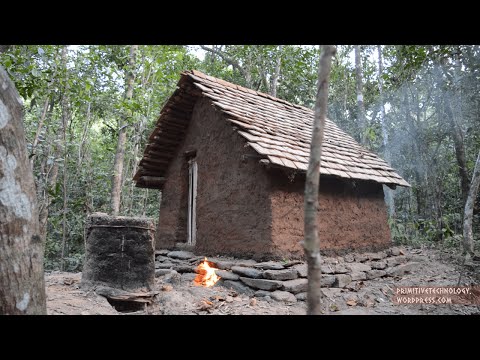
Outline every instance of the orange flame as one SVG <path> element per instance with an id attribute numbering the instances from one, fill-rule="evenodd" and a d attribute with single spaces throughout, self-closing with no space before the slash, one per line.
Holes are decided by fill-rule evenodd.
<path id="1" fill-rule="evenodd" d="M 196 272 L 198 273 L 194 280 L 195 285 L 199 286 L 210 287 L 214 285 L 222 278 L 216 275 L 215 270 L 219 270 L 218 269 L 211 267 L 208 262 L 206 256 L 203 261 L 198 265 Z"/>

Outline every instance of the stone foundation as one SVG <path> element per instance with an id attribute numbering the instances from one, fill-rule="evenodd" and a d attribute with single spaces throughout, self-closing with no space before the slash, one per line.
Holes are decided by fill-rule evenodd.
<path id="1" fill-rule="evenodd" d="M 251 260 L 220 258 L 209 258 L 210 265 L 219 269 L 216 273 L 222 279 L 214 286 L 223 286 L 248 295 L 259 297 L 269 296 L 275 300 L 287 302 L 304 301 L 306 297 L 307 285 L 307 264 L 301 261 L 289 261 L 279 262 L 275 261 L 259 262 Z M 323 263 L 321 268 L 323 275 L 321 286 L 325 288 L 350 288 L 354 289 L 359 283 L 382 277 L 399 277 L 418 268 L 419 264 L 415 259 L 402 248 L 394 247 L 384 251 L 368 253 L 351 253 L 341 257 L 322 257 Z M 193 280 L 196 267 L 205 258 L 186 251 L 180 251 L 158 250 L 156 254 L 156 276 L 171 275 L 173 271 L 182 274 L 181 276 Z"/>

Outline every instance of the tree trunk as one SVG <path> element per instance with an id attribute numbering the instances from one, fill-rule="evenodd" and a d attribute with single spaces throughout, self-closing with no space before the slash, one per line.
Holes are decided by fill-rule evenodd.
<path id="1" fill-rule="evenodd" d="M 282 55 L 283 45 L 279 45 L 278 50 L 278 54 L 277 56 L 275 69 L 274 73 L 272 77 L 270 93 L 271 96 L 275 97 L 277 96 L 277 92 L 278 80 L 280 75 L 281 65 L 281 59 Z"/>
<path id="2" fill-rule="evenodd" d="M 383 71 L 382 50 L 381 45 L 377 45 L 378 57 L 378 83 L 380 103 L 380 120 L 383 138 L 384 153 L 384 157 L 387 162 L 391 166 L 391 157 L 389 145 L 388 132 L 385 121 L 385 111 L 383 93 Z M 395 205 L 394 192 L 389 188 L 383 185 L 385 196 L 385 200 L 388 206 L 389 214 L 391 218 L 395 218 Z"/>
<path id="3" fill-rule="evenodd" d="M 62 186 L 63 194 L 62 234 L 61 262 L 61 271 L 65 271 L 65 259 L 67 240 L 67 221 L 66 217 L 67 209 L 67 164 L 68 160 L 67 127 L 69 123 L 69 109 L 68 98 L 69 94 L 68 75 L 65 75 L 65 85 L 61 100 L 62 116 L 62 130 L 63 152 L 63 182 Z M 66 66 L 66 59 L 65 60 L 65 66 Z M 68 71 L 66 67 L 65 67 L 65 70 Z"/>
<path id="4" fill-rule="evenodd" d="M 308 275 L 307 314 L 312 315 L 318 315 L 322 313 L 322 294 L 320 285 L 321 281 L 321 268 L 320 241 L 318 233 L 318 226 L 317 222 L 318 214 L 318 198 L 320 182 L 320 164 L 325 121 L 327 109 L 328 89 L 332 57 L 335 55 L 336 49 L 333 45 L 323 45 L 320 60 L 318 75 L 318 86 L 312 135 L 309 164 L 306 176 L 304 209 L 305 208 L 304 232 L 305 234 L 304 249 L 308 265 Z"/>
<path id="5" fill-rule="evenodd" d="M 357 103 L 358 122 L 360 131 L 360 143 L 365 146 L 366 142 L 365 133 L 366 131 L 366 122 L 364 102 L 363 95 L 363 76 L 361 58 L 361 51 L 359 45 L 355 45 L 355 57 L 356 79 Z"/>
<path id="6" fill-rule="evenodd" d="M 33 176 L 27 154 L 21 99 L 5 70 L 0 65 L 0 314 L 46 314 L 46 302 L 43 265 L 43 259 L 44 245 L 39 233 L 38 214 Z"/>
<path id="7" fill-rule="evenodd" d="M 117 147 L 114 163 L 114 167 L 112 183 L 111 204 L 112 215 L 117 216 L 120 210 L 123 171 L 126 139 L 127 115 L 124 113 L 120 122 Z M 129 68 L 126 77 L 126 87 L 125 98 L 129 100 L 132 98 L 133 92 L 133 88 L 135 77 L 134 70 L 136 53 L 139 45 L 132 45 L 130 48 Z"/>
<path id="8" fill-rule="evenodd" d="M 464 252 L 468 254 L 473 255 L 474 251 L 473 234 L 472 228 L 473 220 L 473 211 L 479 188 L 480 184 L 480 151 L 479 153 L 476 162 L 469 191 L 466 202 L 464 213 L 464 224 L 463 228 L 464 244 Z"/>
<path id="9" fill-rule="evenodd" d="M 461 193 L 462 199 L 462 208 L 465 204 L 468 196 L 469 190 L 469 178 L 467 170 L 464 141 L 462 132 L 460 128 L 455 119 L 453 111 L 451 105 L 449 96 L 445 93 L 444 98 L 445 112 L 449 121 L 450 127 L 450 134 L 454 143 L 455 152 L 460 180 Z"/>
<path id="10" fill-rule="evenodd" d="M 56 140 L 54 142 L 55 149 L 54 156 L 54 160 L 51 168 L 47 173 L 45 181 L 46 186 L 45 193 L 45 202 L 42 204 L 39 217 L 40 221 L 40 232 L 43 240 L 46 239 L 49 208 L 51 203 L 51 196 L 47 190 L 56 191 L 56 188 L 59 168 L 58 160 L 64 153 L 65 142 L 63 139 L 63 135 L 66 130 L 67 125 L 63 105 L 66 100 L 66 93 L 68 90 L 68 80 L 66 76 L 64 80 L 65 84 L 61 95 L 62 113 L 62 118 L 57 130 Z M 61 56 L 61 65 L 64 72 L 67 73 L 67 47 L 66 45 L 62 47 Z M 53 108 L 53 102 L 52 104 L 52 110 Z"/>

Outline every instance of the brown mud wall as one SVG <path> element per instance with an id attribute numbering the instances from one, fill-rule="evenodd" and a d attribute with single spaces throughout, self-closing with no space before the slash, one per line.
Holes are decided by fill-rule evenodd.
<path id="1" fill-rule="evenodd" d="M 271 252 L 271 215 L 268 172 L 258 164 L 258 157 L 253 150 L 245 146 L 246 142 L 211 104 L 209 100 L 201 99 L 195 105 L 187 134 L 168 170 L 167 179 L 163 189 L 156 243 L 158 249 L 173 248 L 177 242 L 184 243 L 187 239 L 188 166 L 187 160 L 183 155 L 185 151 L 196 150 L 196 158 L 198 170 L 197 197 L 197 235 L 195 251 L 209 256 L 219 254 L 258 257 L 254 255 Z"/>
<path id="2" fill-rule="evenodd" d="M 336 178 L 322 176 L 320 186 L 318 222 L 322 253 L 329 255 L 341 254 L 350 251 L 376 251 L 386 248 L 391 245 L 390 234 L 382 185 L 368 181 L 346 181 Z M 304 229 L 304 175 L 297 175 L 291 183 L 282 170 L 271 170 L 272 186 L 271 190 L 272 212 L 272 237 L 274 245 L 273 251 L 278 257 L 293 258 L 299 258 L 303 256 L 303 249 L 302 244 Z"/>

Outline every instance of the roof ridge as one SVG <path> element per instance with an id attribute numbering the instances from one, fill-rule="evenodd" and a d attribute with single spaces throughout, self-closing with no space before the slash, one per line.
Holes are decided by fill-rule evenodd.
<path id="1" fill-rule="evenodd" d="M 311 111 L 315 110 L 308 108 L 301 105 L 292 103 L 280 98 L 258 91 L 239 85 L 226 81 L 225 80 L 208 75 L 200 71 L 195 69 L 190 69 L 192 70 L 187 70 L 181 73 L 187 76 L 192 75 L 208 80 L 212 81 L 221 85 L 239 90 L 243 92 L 252 94 L 252 92 L 264 98 L 270 99 L 270 100 L 294 107 Z"/>

